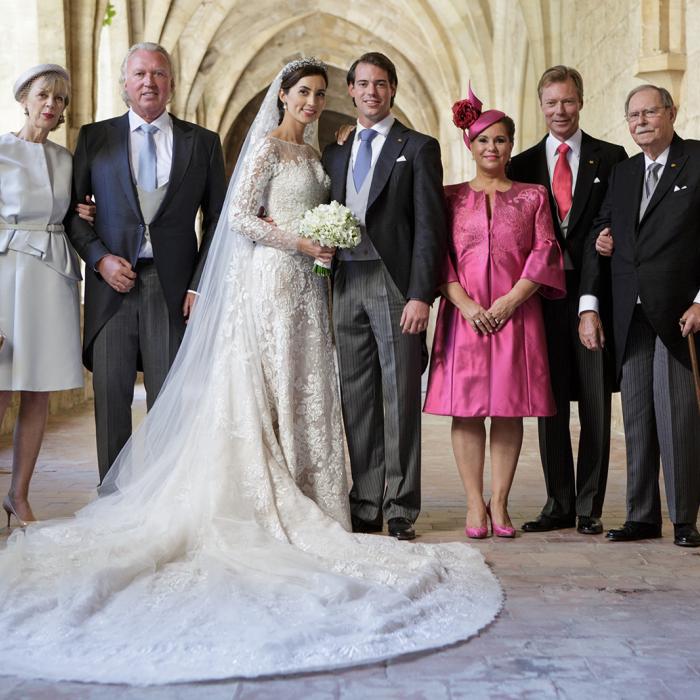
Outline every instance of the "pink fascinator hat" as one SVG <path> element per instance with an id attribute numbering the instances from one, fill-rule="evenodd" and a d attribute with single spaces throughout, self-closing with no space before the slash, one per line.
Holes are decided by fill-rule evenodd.
<path id="1" fill-rule="evenodd" d="M 471 142 L 484 130 L 507 115 L 503 112 L 498 110 L 489 110 L 482 112 L 482 102 L 474 95 L 469 82 L 468 93 L 468 97 L 455 103 L 452 107 L 453 117 L 453 123 L 464 132 L 463 136 L 466 146 L 471 149 Z"/>

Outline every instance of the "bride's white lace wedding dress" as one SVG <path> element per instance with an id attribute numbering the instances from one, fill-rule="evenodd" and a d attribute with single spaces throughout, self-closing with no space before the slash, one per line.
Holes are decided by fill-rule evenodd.
<path id="1" fill-rule="evenodd" d="M 254 150 L 240 186 L 240 194 L 232 204 L 229 216 L 236 229 L 255 242 L 250 265 L 250 299 L 254 300 L 256 319 L 255 327 L 267 401 L 271 408 L 272 423 L 288 469 L 301 491 L 317 503 L 326 514 L 350 530 L 350 518 L 341 415 L 328 310 L 327 281 L 314 273 L 308 257 L 297 252 L 298 227 L 305 212 L 328 200 L 330 182 L 314 149 L 308 144 L 299 145 L 267 136 Z M 265 213 L 277 224 L 273 227 L 258 216 L 261 203 Z"/>
<path id="2" fill-rule="evenodd" d="M 228 223 L 222 221 L 210 251 L 197 305 L 179 355 L 156 403 L 108 476 L 106 494 L 69 519 L 38 524 L 12 535 L 0 557 L 0 675 L 140 684 L 255 676 L 337 668 L 445 645 L 471 636 L 495 617 L 503 600 L 500 588 L 478 550 L 461 543 L 438 545 L 407 544 L 379 536 L 350 534 L 337 392 L 323 282 L 312 275 L 312 260 L 294 252 L 295 225 L 303 211 L 326 198 L 327 181 L 311 147 L 288 144 L 261 136 L 273 127 L 263 119 L 250 133 L 242 172 L 235 175 L 227 199 Z M 261 205 L 277 221 L 277 229 L 256 218 Z M 265 99 L 274 106 L 280 76 Z"/>

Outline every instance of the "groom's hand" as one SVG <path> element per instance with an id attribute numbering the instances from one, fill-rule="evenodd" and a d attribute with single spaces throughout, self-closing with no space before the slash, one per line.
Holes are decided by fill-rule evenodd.
<path id="1" fill-rule="evenodd" d="M 185 323 L 187 323 L 191 314 L 194 309 L 198 294 L 192 290 L 188 290 L 185 296 L 182 308 L 183 316 L 185 320 Z"/>
<path id="2" fill-rule="evenodd" d="M 416 299 L 411 299 L 406 304 L 403 310 L 400 323 L 403 333 L 410 334 L 415 334 L 420 333 L 426 330 L 428 323 L 430 307 L 427 303 Z"/>
<path id="3" fill-rule="evenodd" d="M 101 258 L 97 264 L 97 270 L 104 280 L 116 291 L 120 293 L 124 293 L 128 292 L 133 288 L 136 278 L 136 274 L 132 269 L 130 263 L 125 259 L 119 256 L 108 254 Z"/>

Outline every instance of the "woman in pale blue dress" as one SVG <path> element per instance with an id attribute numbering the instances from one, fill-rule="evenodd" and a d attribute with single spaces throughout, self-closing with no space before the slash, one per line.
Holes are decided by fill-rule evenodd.
<path id="1" fill-rule="evenodd" d="M 70 81 L 68 72 L 59 65 L 46 64 L 26 70 L 14 85 L 15 98 L 24 108 L 25 121 L 19 132 L 0 135 L 0 332 L 4 337 L 0 351 L 0 423 L 15 392 L 20 392 L 20 406 L 14 433 L 12 479 L 9 491 L 3 501 L 8 526 L 13 515 L 20 526 L 35 520 L 28 498 L 29 485 L 43 438 L 48 412 L 49 392 L 80 387 L 83 383 L 81 360 L 78 287 L 80 276 L 78 260 L 67 239 L 62 223 L 70 204 L 71 192 L 72 156 L 66 149 L 46 139 L 64 121 L 63 113 L 69 101 Z"/>

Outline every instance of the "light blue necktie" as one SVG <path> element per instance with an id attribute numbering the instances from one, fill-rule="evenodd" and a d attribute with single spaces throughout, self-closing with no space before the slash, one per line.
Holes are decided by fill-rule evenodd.
<path id="1" fill-rule="evenodd" d="M 154 137 L 154 133 L 158 131 L 158 127 L 151 124 L 142 124 L 139 128 L 146 136 L 145 142 L 142 146 L 139 153 L 137 177 L 138 184 L 141 189 L 148 192 L 154 192 L 157 188 L 156 147 Z"/>
<path id="2" fill-rule="evenodd" d="M 372 147 L 371 143 L 374 137 L 378 135 L 377 131 L 368 128 L 360 131 L 358 135 L 360 142 L 353 170 L 353 179 L 356 191 L 359 192 L 367 175 L 370 171 L 372 160 Z"/>

